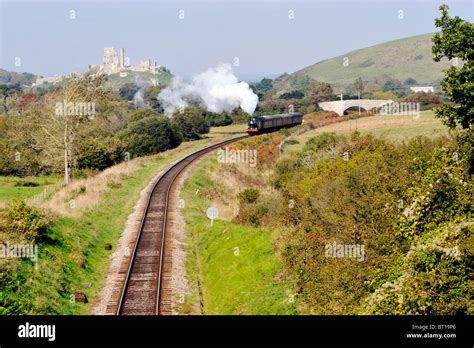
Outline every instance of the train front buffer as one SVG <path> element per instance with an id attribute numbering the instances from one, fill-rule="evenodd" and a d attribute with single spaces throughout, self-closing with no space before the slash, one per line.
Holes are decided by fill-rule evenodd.
<path id="1" fill-rule="evenodd" d="M 254 118 L 252 118 L 249 122 L 246 131 L 249 135 L 252 135 L 259 134 L 259 128 L 258 130 L 257 120 Z"/>

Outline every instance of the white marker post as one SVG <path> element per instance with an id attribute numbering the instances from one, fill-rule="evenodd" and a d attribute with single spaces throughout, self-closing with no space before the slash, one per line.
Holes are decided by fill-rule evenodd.
<path id="1" fill-rule="evenodd" d="M 218 218 L 218 209 L 214 207 L 209 207 L 206 212 L 208 218 L 211 219 L 211 226 L 213 226 L 213 220 L 217 218 Z"/>

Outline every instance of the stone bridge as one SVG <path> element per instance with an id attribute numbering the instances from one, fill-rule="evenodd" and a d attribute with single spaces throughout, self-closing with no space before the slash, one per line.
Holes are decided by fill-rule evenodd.
<path id="1" fill-rule="evenodd" d="M 387 104 L 393 103 L 393 100 L 386 100 L 358 99 L 351 99 L 349 100 L 340 100 L 336 101 L 322 102 L 318 103 L 320 108 L 326 111 L 332 111 L 336 112 L 340 116 L 344 115 L 344 112 L 348 109 L 352 107 L 359 107 L 364 110 L 368 111 L 375 108 L 378 109 L 382 107 Z"/>

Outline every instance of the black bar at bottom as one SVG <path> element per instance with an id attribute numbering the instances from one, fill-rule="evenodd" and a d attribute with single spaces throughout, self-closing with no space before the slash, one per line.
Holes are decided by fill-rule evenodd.
<path id="1" fill-rule="evenodd" d="M 170 345 L 177 344 L 195 345 L 200 344 L 216 344 L 222 346 L 231 344 L 282 345 L 295 346 L 299 345 L 324 346 L 342 345 L 347 346 L 418 346 L 473 347 L 474 329 L 473 317 L 453 317 L 389 316 L 382 317 L 368 316 L 183 316 L 145 317 L 82 316 L 1 316 L 0 321 L 0 348 L 19 346 L 82 346 L 127 345 L 135 347 L 145 343 Z M 42 325 L 54 325 L 54 342 L 50 328 Z M 47 337 L 30 337 L 41 334 Z"/>

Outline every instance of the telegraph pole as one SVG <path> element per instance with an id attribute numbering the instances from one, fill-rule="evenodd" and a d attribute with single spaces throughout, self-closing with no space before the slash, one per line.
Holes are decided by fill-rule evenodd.
<path id="1" fill-rule="evenodd" d="M 361 113 L 360 100 L 360 90 L 358 93 L 358 109 L 359 117 Z"/>

